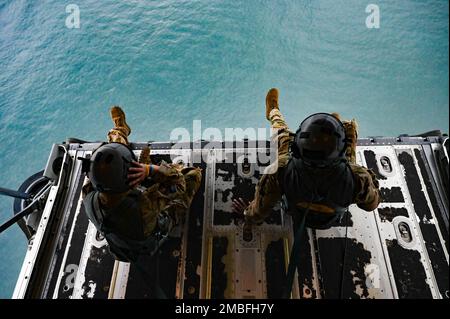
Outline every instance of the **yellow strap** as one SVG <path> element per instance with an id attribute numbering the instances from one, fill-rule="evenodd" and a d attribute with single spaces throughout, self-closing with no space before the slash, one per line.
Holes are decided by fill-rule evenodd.
<path id="1" fill-rule="evenodd" d="M 322 204 L 308 203 L 304 202 L 300 202 L 296 204 L 297 207 L 305 209 L 309 206 L 310 210 L 313 211 L 324 213 L 331 214 L 335 213 L 335 209 L 332 208 L 328 206 Z"/>

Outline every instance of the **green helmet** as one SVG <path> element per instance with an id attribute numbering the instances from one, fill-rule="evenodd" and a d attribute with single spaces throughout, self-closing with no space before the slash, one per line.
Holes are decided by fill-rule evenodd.
<path id="1" fill-rule="evenodd" d="M 136 158 L 131 149 L 123 144 L 117 143 L 110 143 L 101 146 L 94 152 L 90 160 L 88 176 L 93 186 L 97 191 L 109 193 L 121 193 L 130 189 L 128 181 L 128 171 L 131 166 L 132 161 L 136 161 Z"/>

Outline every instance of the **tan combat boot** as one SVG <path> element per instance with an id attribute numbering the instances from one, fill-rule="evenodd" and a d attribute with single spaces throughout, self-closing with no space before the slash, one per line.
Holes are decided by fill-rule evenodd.
<path id="1" fill-rule="evenodd" d="M 269 90 L 266 97 L 266 116 L 267 120 L 270 120 L 269 116 L 271 111 L 274 109 L 279 109 L 278 100 L 278 96 L 279 94 L 277 89 L 275 88 L 273 88 Z"/>
<path id="2" fill-rule="evenodd" d="M 125 132 L 127 136 L 131 134 L 131 130 L 127 123 L 126 122 L 125 114 L 123 110 L 118 106 L 113 106 L 110 111 L 111 117 L 114 123 L 116 129 L 123 129 Z"/>

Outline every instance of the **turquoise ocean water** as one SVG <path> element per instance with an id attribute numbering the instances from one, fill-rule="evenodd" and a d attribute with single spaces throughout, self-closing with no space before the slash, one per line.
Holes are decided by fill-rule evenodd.
<path id="1" fill-rule="evenodd" d="M 241 1 L 197 0 L 138 1 L 94 0 L 50 1 L 0 0 L 0 187 L 17 188 L 23 180 L 44 167 L 52 143 L 61 142 L 70 136 L 91 140 L 102 140 L 111 125 L 107 111 L 112 104 L 123 105 L 133 129 L 132 140 L 168 140 L 171 129 L 177 127 L 191 128 L 193 119 L 202 120 L 202 127 L 265 127 L 264 102 L 266 91 L 272 87 L 279 87 L 281 108 L 290 126 L 294 129 L 305 116 L 317 111 L 338 112 L 345 118 L 355 117 L 360 125 L 360 136 L 396 136 L 403 133 L 412 134 L 434 129 L 449 130 L 449 52 L 448 1 L 329 0 Z M 0 297 L 11 297 L 26 249 L 26 241 L 18 227 L 14 226 L 0 236 Z M 65 24 L 66 6 L 71 3 L 77 4 L 80 10 L 81 29 L 68 29 Z M 367 29 L 365 22 L 367 15 L 365 8 L 370 3 L 378 4 L 381 14 L 380 29 Z M 0 196 L 0 223 L 12 215 L 12 199 Z"/>

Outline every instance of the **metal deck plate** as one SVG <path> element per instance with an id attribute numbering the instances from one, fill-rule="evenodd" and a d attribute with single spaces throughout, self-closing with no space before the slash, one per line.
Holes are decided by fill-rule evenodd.
<path id="1" fill-rule="evenodd" d="M 373 169 L 378 174 L 383 201 L 374 212 L 366 212 L 352 204 L 348 217 L 327 230 L 308 230 L 301 244 L 301 259 L 292 293 L 292 298 L 449 298 L 448 213 L 448 197 L 436 157 L 443 147 L 434 139 L 362 139 L 357 149 L 357 160 L 359 164 Z M 277 204 L 272 214 L 262 225 L 254 227 L 251 240 L 244 239 L 241 220 L 230 211 L 233 198 L 252 199 L 255 186 L 265 166 L 241 164 L 249 151 L 243 147 L 233 150 L 215 149 L 196 149 L 170 150 L 170 144 L 159 143 L 152 147 L 152 159 L 170 161 L 170 153 L 175 152 L 184 163 L 192 164 L 192 159 L 203 155 L 204 161 L 197 165 L 203 168 L 203 180 L 182 229 L 163 246 L 159 259 L 159 284 L 168 298 L 279 298 L 293 240 L 293 222 Z M 155 260 L 145 260 L 140 266 L 114 261 L 108 252 L 107 244 L 87 219 L 81 204 L 81 187 L 85 178 L 76 158 L 91 153 L 94 145 L 72 144 L 68 154 L 72 164 L 68 165 L 67 192 L 62 192 L 62 181 L 50 193 L 39 229 L 27 254 L 13 297 L 20 298 L 154 298 Z M 137 155 L 144 144 L 133 144 Z M 41 257 L 45 249 L 53 253 L 46 258 Z M 345 262 L 343 257 L 346 244 Z"/>

